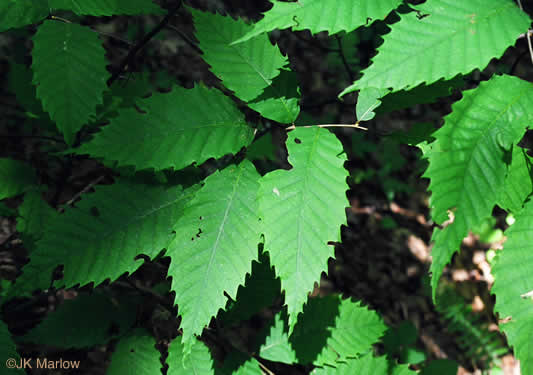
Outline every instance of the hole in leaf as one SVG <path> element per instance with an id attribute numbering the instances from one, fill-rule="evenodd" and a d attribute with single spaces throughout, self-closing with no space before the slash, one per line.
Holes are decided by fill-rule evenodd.
<path id="1" fill-rule="evenodd" d="M 200 238 L 200 235 L 202 232 L 201 228 L 198 228 L 198 233 L 196 235 L 197 238 Z"/>
<path id="2" fill-rule="evenodd" d="M 201 216 L 200 215 L 199 220 L 203 220 L 203 217 Z"/>
<path id="3" fill-rule="evenodd" d="M 302 143 L 300 139 L 296 138 L 294 139 L 295 143 L 300 144 Z"/>

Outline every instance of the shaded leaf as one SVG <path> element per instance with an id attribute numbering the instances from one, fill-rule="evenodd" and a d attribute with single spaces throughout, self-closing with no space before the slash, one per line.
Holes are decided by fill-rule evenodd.
<path id="1" fill-rule="evenodd" d="M 265 89 L 263 93 L 252 102 L 248 103 L 249 107 L 260 113 L 262 117 L 285 124 L 293 124 L 300 114 L 299 97 L 300 97 L 297 77 L 294 72 L 286 69 L 282 69 L 280 74 L 273 80 L 272 84 Z"/>
<path id="2" fill-rule="evenodd" d="M 521 210 L 526 199 L 533 192 L 533 186 L 531 174 L 531 157 L 528 156 L 526 150 L 515 145 L 513 148 L 511 163 L 507 172 L 504 183 L 501 188 L 497 204 L 503 209 L 511 213 L 516 214 Z"/>
<path id="3" fill-rule="evenodd" d="M 97 285 L 108 279 L 113 281 L 123 274 L 135 271 L 144 261 L 135 258 L 139 253 L 154 257 L 173 240 L 172 227 L 183 211 L 184 204 L 190 199 L 194 192 L 190 189 L 184 192 L 180 186 L 166 188 L 137 184 L 124 181 L 112 185 L 96 187 L 96 192 L 85 197 L 77 204 L 77 208 L 67 209 L 64 214 L 55 216 L 49 223 L 42 239 L 38 241 L 29 263 L 23 269 L 23 274 L 17 279 L 12 291 L 27 292 L 37 289 L 45 289 L 50 286 L 52 271 L 60 264 L 64 265 L 64 278 L 56 283 L 56 287 L 71 287 L 77 284 L 84 285 L 91 283 Z"/>
<path id="4" fill-rule="evenodd" d="M 339 295 L 333 295 L 321 298 L 310 298 L 290 337 L 290 341 L 295 351 L 299 363 L 312 363 L 316 365 L 335 365 L 339 362 L 345 361 L 349 358 L 354 358 L 370 350 L 372 346 L 384 333 L 387 328 L 377 313 L 361 306 L 360 302 L 354 302 L 349 299 L 343 300 Z"/>
<path id="5" fill-rule="evenodd" d="M 26 248 L 33 250 L 36 241 L 42 237 L 47 223 L 55 218 L 58 214 L 42 197 L 40 192 L 33 190 L 25 194 L 23 203 L 18 207 L 19 215 L 16 228 L 18 232 L 20 232 Z"/>
<path id="6" fill-rule="evenodd" d="M 102 16 L 123 15 L 150 14 L 163 14 L 166 12 L 151 0 L 85 0 L 81 1 L 77 0 L 49 0 L 50 6 L 52 8 L 64 10 L 70 10 L 77 14 L 82 15 Z"/>
<path id="7" fill-rule="evenodd" d="M 266 35 L 239 45 L 228 45 L 234 40 L 252 28 L 241 20 L 234 20 L 228 16 L 215 15 L 190 9 L 194 19 L 197 37 L 200 43 L 200 47 L 204 52 L 203 58 L 211 67 L 212 72 L 223 81 L 224 85 L 235 92 L 236 96 L 245 101 L 249 101 L 259 96 L 265 88 L 271 85 L 274 78 L 279 75 L 280 69 L 288 63 L 287 58 L 281 54 L 277 46 L 273 46 Z"/>
<path id="8" fill-rule="evenodd" d="M 42 102 L 43 106 L 64 136 L 67 143 L 72 145 L 75 139 L 75 135 L 96 111 L 96 106 L 102 103 L 102 94 L 107 87 L 106 82 L 109 75 L 106 69 L 105 51 L 96 33 L 87 28 L 74 23 L 69 23 L 47 20 L 39 28 L 33 39 L 34 45 L 32 55 L 33 62 L 34 82 L 37 86 L 37 96 Z"/>
<path id="9" fill-rule="evenodd" d="M 0 3 L 0 33 L 11 28 L 16 28 L 31 24 L 37 23 L 48 16 L 49 10 L 47 0 L 2 0 Z"/>
<path id="10" fill-rule="evenodd" d="M 376 109 L 376 113 L 381 114 L 403 109 L 419 104 L 433 103 L 442 97 L 450 96 L 453 92 L 463 88 L 465 84 L 465 79 L 460 75 L 450 80 L 440 80 L 429 85 L 422 84 L 414 88 L 407 90 L 400 90 L 384 96 L 381 101 L 383 103 Z"/>
<path id="11" fill-rule="evenodd" d="M 103 344 L 123 333 L 135 323 L 136 317 L 136 305 L 139 301 L 128 301 L 124 299 L 113 299 L 101 293 L 82 294 L 72 300 L 66 300 L 54 311 L 49 313 L 43 321 L 20 339 L 21 341 L 62 348 L 80 348 Z"/>
<path id="12" fill-rule="evenodd" d="M 107 370 L 106 374 L 113 375 L 118 375 L 128 373 L 133 373 L 137 375 L 153 375 L 161 372 L 160 352 L 155 347 L 156 343 L 154 338 L 149 336 L 147 332 L 141 329 L 137 329 L 120 340 L 111 358 L 111 362 Z"/>
<path id="13" fill-rule="evenodd" d="M 214 367 L 214 363 L 208 348 L 203 342 L 193 339 L 190 350 L 188 355 L 184 355 L 185 348 L 182 342 L 182 336 L 179 336 L 173 340 L 168 349 L 168 356 L 166 361 L 168 365 L 168 370 L 167 375 L 182 375 L 197 374 L 208 375 L 215 374 Z"/>
<path id="14" fill-rule="evenodd" d="M 25 163 L 20 161 L 6 158 L 0 158 L 0 200 L 18 195 L 34 188 L 37 182 L 37 178 L 33 169 Z"/>
<path id="15" fill-rule="evenodd" d="M 217 90 L 197 86 L 191 89 L 176 87 L 170 93 L 154 95 L 137 103 L 146 113 L 142 113 L 130 108 L 119 110 L 119 116 L 94 136 L 93 140 L 72 151 L 115 161 L 121 166 L 129 165 L 139 169 L 153 168 L 157 170 L 169 168 L 182 169 L 193 163 L 201 163 L 211 157 L 218 158 L 227 154 L 235 153 L 252 141 L 253 129 L 247 125 L 242 114 L 230 99 Z"/>
<path id="16" fill-rule="evenodd" d="M 379 357 L 373 357 L 371 353 L 357 359 L 351 359 L 345 364 L 340 364 L 336 367 L 326 367 L 314 369 L 311 373 L 313 375 L 351 375 L 355 374 L 366 375 L 413 375 L 417 373 L 409 369 L 408 365 L 399 365 L 383 356 Z"/>
<path id="17" fill-rule="evenodd" d="M 224 362 L 224 364 L 220 371 L 215 371 L 216 375 L 220 374 L 227 375 L 261 375 L 265 374 L 262 372 L 258 361 L 254 358 L 239 352 L 233 350 L 227 357 Z"/>
<path id="18" fill-rule="evenodd" d="M 10 358 L 14 358 L 18 361 L 20 357 L 17 352 L 16 346 L 14 342 L 6 324 L 2 321 L 0 321 L 0 355 L 6 360 Z M 0 369 L 0 374 L 12 374 L 13 370 L 4 365 Z"/>
<path id="19" fill-rule="evenodd" d="M 298 362 L 295 352 L 289 342 L 286 310 L 285 312 L 284 310 L 274 317 L 272 326 L 268 327 L 268 331 L 266 337 L 265 342 L 260 346 L 259 357 L 275 362 L 280 362 L 288 364 L 292 364 Z"/>
<path id="20" fill-rule="evenodd" d="M 220 320 L 228 324 L 238 323 L 238 322 L 249 319 L 255 314 L 260 312 L 264 308 L 272 305 L 280 294 L 281 284 L 270 264 L 269 258 L 264 253 L 259 255 L 259 263 L 255 261 L 252 262 L 252 270 L 251 275 L 246 275 L 246 280 L 244 286 L 239 285 L 235 303 L 229 303 L 229 307 L 221 313 Z"/>

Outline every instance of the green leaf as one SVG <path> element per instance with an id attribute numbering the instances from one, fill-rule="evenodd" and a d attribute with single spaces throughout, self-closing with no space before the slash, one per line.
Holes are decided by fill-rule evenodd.
<path id="1" fill-rule="evenodd" d="M 247 103 L 249 107 L 260 113 L 262 117 L 285 124 L 293 124 L 298 117 L 300 112 L 299 99 L 299 92 L 298 81 L 295 73 L 287 69 L 282 69 L 280 74 L 273 80 L 272 84 L 265 89 L 263 93 L 252 102 Z"/>
<path id="2" fill-rule="evenodd" d="M 385 96 L 381 100 L 382 104 L 377 108 L 376 113 L 381 114 L 387 113 L 411 107 L 418 104 L 434 103 L 439 98 L 449 96 L 455 91 L 463 88 L 465 84 L 465 80 L 462 76 L 458 76 L 450 80 L 441 80 L 429 85 L 422 84 L 409 90 L 402 90 L 391 93 Z"/>
<path id="3" fill-rule="evenodd" d="M 533 352 L 531 348 L 531 338 L 533 334 L 533 299 L 527 294 L 533 290 L 533 274 L 531 270 L 533 250 L 533 201 L 531 200 L 525 204 L 523 209 L 517 214 L 515 223 L 505 231 L 506 240 L 503 251 L 498 252 L 492 272 L 496 281 L 490 291 L 496 296 L 495 310 L 501 319 L 512 318 L 508 322 L 500 324 L 500 328 L 505 332 L 508 342 L 514 349 L 514 353 L 520 361 L 522 375 L 533 373 Z"/>
<path id="4" fill-rule="evenodd" d="M 414 375 L 417 373 L 409 369 L 407 365 L 397 365 L 392 361 L 383 356 L 379 357 L 373 357 L 371 353 L 357 359 L 351 359 L 345 364 L 339 364 L 337 368 L 326 366 L 322 368 L 316 368 L 310 373 L 313 375 L 351 375 L 355 374 L 366 375 Z"/>
<path id="5" fill-rule="evenodd" d="M 49 13 L 48 2 L 45 0 L 2 0 L 0 3 L 0 33 L 11 28 L 16 28 L 31 24 L 34 24 L 47 17 Z"/>
<path id="6" fill-rule="evenodd" d="M 273 6 L 260 21 L 255 24 L 253 29 L 233 43 L 239 43 L 244 42 L 261 34 L 277 29 L 291 28 L 293 31 L 309 29 L 313 34 L 323 31 L 328 31 L 330 36 L 341 31 L 349 32 L 361 26 L 365 26 L 379 19 L 383 19 L 394 9 L 400 5 L 400 0 L 300 0 L 292 3 L 273 1 Z"/>
<path id="7" fill-rule="evenodd" d="M 356 115 L 358 122 L 368 121 L 374 118 L 376 114 L 374 111 L 381 105 L 381 98 L 386 94 L 388 90 L 370 87 L 363 89 L 359 92 L 358 99 L 356 105 Z"/>
<path id="8" fill-rule="evenodd" d="M 339 296 L 332 295 L 324 298 L 310 298 L 304 309 L 304 313 L 300 317 L 292 335 L 290 341 L 295 351 L 299 363 L 312 363 L 319 366 L 327 364 L 335 366 L 339 362 L 345 361 L 349 358 L 353 358 L 370 350 L 372 346 L 383 335 L 387 328 L 377 313 L 361 306 L 360 302 L 354 302 L 349 299 L 344 300 Z"/>
<path id="9" fill-rule="evenodd" d="M 409 145 L 414 146 L 419 146 L 419 148 L 423 149 L 419 144 L 430 141 L 434 141 L 433 133 L 437 130 L 434 124 L 430 123 L 416 123 L 406 132 L 400 131 L 394 132 L 388 136 L 391 144 L 400 143 Z"/>
<path id="10" fill-rule="evenodd" d="M 450 79 L 459 74 L 466 74 L 477 68 L 484 69 L 492 58 L 500 57 L 508 47 L 514 44 L 519 34 L 528 28 L 531 22 L 526 13 L 522 12 L 513 0 L 473 0 L 463 1 L 459 4 L 454 0 L 432 0 L 413 7 L 416 11 L 401 16 L 401 20 L 391 26 L 392 31 L 384 37 L 384 44 L 378 48 L 378 54 L 373 59 L 372 65 L 363 72 L 363 77 L 342 92 L 339 96 L 367 87 L 392 88 L 394 91 L 409 87 L 414 87 L 424 82 L 430 84 L 442 78 Z"/>
<path id="11" fill-rule="evenodd" d="M 109 75 L 106 69 L 105 51 L 101 44 L 96 33 L 87 28 L 74 23 L 69 23 L 47 20 L 39 28 L 33 39 L 34 45 L 32 56 L 33 62 L 34 82 L 37 86 L 37 97 L 42 100 L 43 107 L 55 122 L 58 128 L 64 135 L 66 142 L 70 145 L 74 144 L 76 134 L 96 111 L 96 106 L 102 103 L 102 94 L 107 87 L 106 82 Z"/>
<path id="12" fill-rule="evenodd" d="M 258 112 L 264 117 L 274 121 L 286 124 L 292 124 L 298 116 L 300 111 L 299 103 L 299 99 L 297 98 L 275 97 L 277 98 L 270 98 L 263 100 L 259 100 L 249 104 L 249 107 Z"/>
<path id="13" fill-rule="evenodd" d="M 274 161 L 278 160 L 271 132 L 268 133 L 257 139 L 249 146 L 247 148 L 246 153 L 246 157 L 250 160 L 269 160 Z"/>
<path id="14" fill-rule="evenodd" d="M 287 57 L 283 56 L 277 46 L 273 46 L 266 35 L 239 45 L 228 45 L 234 40 L 252 28 L 241 20 L 233 20 L 230 16 L 225 17 L 191 9 L 193 15 L 196 31 L 196 36 L 200 43 L 200 47 L 204 52 L 203 58 L 211 67 L 212 72 L 223 81 L 224 85 L 235 92 L 236 96 L 245 101 L 249 101 L 259 96 L 265 88 L 271 85 L 274 78 L 280 74 L 280 69 L 288 63 Z"/>
<path id="15" fill-rule="evenodd" d="M 49 0 L 50 8 L 53 8 L 63 10 L 69 10 L 77 14 L 82 15 L 102 16 L 123 15 L 152 14 L 165 14 L 164 10 L 150 0 L 85 0 L 81 1 L 77 0 Z"/>
<path id="16" fill-rule="evenodd" d="M 458 371 L 459 365 L 455 361 L 448 359 L 437 359 L 432 361 L 426 366 L 425 366 L 419 374 L 422 375 L 432 375 L 436 374 L 443 375 L 456 375 Z"/>
<path id="17" fill-rule="evenodd" d="M 37 180 L 35 173 L 32 168 L 25 163 L 20 161 L 6 158 L 0 158 L 0 181 L 2 181 L 0 185 L 0 200 L 18 195 L 27 191 L 35 187 Z"/>
<path id="18" fill-rule="evenodd" d="M 233 350 L 227 357 L 221 370 L 221 374 L 234 375 L 262 375 L 265 373 L 262 372 L 258 361 L 254 358 L 239 352 Z"/>
<path id="19" fill-rule="evenodd" d="M 526 199 L 533 192 L 533 184 L 531 174 L 531 157 L 528 156 L 526 150 L 515 145 L 513 148 L 511 164 L 510 164 L 505 181 L 501 188 L 499 198 L 497 204 L 503 209 L 511 213 L 516 214 L 521 210 Z"/>
<path id="20" fill-rule="evenodd" d="M 2 321 L 0 321 L 0 354 L 6 361 L 11 358 L 15 359 L 15 360 L 19 361 L 19 356 L 17 352 L 16 346 L 14 342 L 6 324 Z M 3 362 L 1 369 L 0 370 L 0 374 L 12 374 L 13 370 L 7 369 Z"/>
<path id="21" fill-rule="evenodd" d="M 137 329 L 127 336 L 122 338 L 118 343 L 116 348 L 111 358 L 111 362 L 107 370 L 106 374 L 111 375 L 133 374 L 140 375 L 151 375 L 161 373 L 160 352 L 155 348 L 156 343 L 154 338 L 149 336 L 147 332 L 141 329 Z"/>
<path id="22" fill-rule="evenodd" d="M 185 350 L 184 344 L 182 342 L 183 336 L 178 336 L 170 345 L 168 349 L 168 355 L 167 359 L 168 369 L 167 375 L 186 375 L 195 374 L 210 375 L 215 374 L 214 367 L 214 363 L 208 348 L 203 342 L 194 339 L 191 344 L 190 354 L 185 356 L 184 354 Z"/>
<path id="23" fill-rule="evenodd" d="M 41 102 L 36 98 L 36 88 L 32 83 L 33 74 L 30 68 L 25 65 L 15 63 L 11 60 L 8 79 L 8 86 L 10 91 L 15 94 L 18 102 L 26 111 L 27 115 L 33 117 L 39 117 L 46 116 L 48 119 L 48 115 L 44 113 Z"/>
<path id="24" fill-rule="evenodd" d="M 113 185 L 96 187 L 96 192 L 85 197 L 78 203 L 77 208 L 70 208 L 50 221 L 42 238 L 37 244 L 29 263 L 23 268 L 23 272 L 12 289 L 18 288 L 25 292 L 37 289 L 45 289 L 50 287 L 52 271 L 60 264 L 64 264 L 64 278 L 56 283 L 57 287 L 71 287 L 77 284 L 83 286 L 90 283 L 97 285 L 108 279 L 114 281 L 123 274 L 132 272 L 142 265 L 143 261 L 135 258 L 139 253 L 154 257 L 171 242 L 174 236 L 171 232 L 171 228 L 182 213 L 184 205 L 191 197 L 193 190 L 182 191 L 180 186 L 165 188 L 138 184 L 122 181 Z"/>
<path id="25" fill-rule="evenodd" d="M 495 76 L 490 81 L 481 83 L 478 88 L 464 92 L 464 98 L 452 106 L 452 113 L 446 117 L 444 126 L 433 134 L 436 139 L 428 156 L 429 166 L 423 177 L 432 179 L 429 188 L 432 192 L 431 200 L 432 216 L 436 223 L 441 224 L 448 219 L 448 210 L 454 209 L 454 222 L 442 230 L 435 230 L 431 239 L 435 242 L 432 252 L 433 260 L 431 267 L 433 295 L 435 297 L 436 286 L 443 270 L 470 230 L 478 225 L 489 216 L 500 195 L 500 190 L 507 172 L 506 160 L 511 146 L 519 141 L 527 126 L 531 123 L 532 115 L 527 113 L 527 108 L 533 107 L 533 87 L 530 83 L 511 76 Z"/>
<path id="26" fill-rule="evenodd" d="M 284 310 L 277 314 L 273 319 L 273 325 L 268 327 L 268 334 L 266 337 L 265 342 L 260 346 L 259 357 L 275 362 L 279 362 L 289 364 L 297 363 L 298 361 L 294 350 L 289 342 L 287 320 L 286 311 Z"/>
<path id="27" fill-rule="evenodd" d="M 35 241 L 39 240 L 43 235 L 46 224 L 51 220 L 53 220 L 58 214 L 42 197 L 41 192 L 33 190 L 25 194 L 23 203 L 18 207 L 19 215 L 16 228 L 19 233 L 21 233 L 24 244 L 26 248 L 32 251 L 35 246 Z"/>
<path id="28" fill-rule="evenodd" d="M 123 333 L 135 323 L 136 317 L 136 305 L 139 301 L 129 301 L 125 299 L 110 298 L 101 293 L 82 294 L 72 300 L 67 300 L 54 311 L 48 314 L 42 322 L 28 333 L 19 339 L 23 342 L 29 342 L 62 348 L 80 348 L 103 344 Z"/>
<path id="29" fill-rule="evenodd" d="M 246 280 L 244 286 L 240 285 L 237 292 L 236 301 L 230 304 L 229 308 L 221 312 L 220 317 L 221 321 L 227 324 L 231 324 L 250 319 L 254 314 L 259 313 L 262 309 L 270 306 L 274 303 L 276 298 L 281 294 L 281 286 L 280 281 L 276 276 L 273 268 L 271 268 L 268 256 L 263 253 L 259 257 L 259 263 L 255 261 L 252 262 L 252 270 L 251 275 L 246 275 Z"/>
<path id="30" fill-rule="evenodd" d="M 173 91 L 165 94 L 159 93 L 136 103 L 147 113 L 140 113 L 134 109 L 121 109 L 118 116 L 89 142 L 74 151 L 79 154 L 89 154 L 94 157 L 99 157 L 109 160 L 117 161 L 120 166 L 133 166 L 137 169 L 153 168 L 157 170 L 169 168 L 182 169 L 195 162 L 199 164 L 212 157 L 217 158 L 230 153 L 235 153 L 253 140 L 253 129 L 247 125 L 241 112 L 239 112 L 232 100 L 216 90 L 208 89 L 203 86 L 197 86 L 192 89 L 174 87 Z"/>
<path id="31" fill-rule="evenodd" d="M 195 334 L 199 335 L 214 315 L 226 305 L 227 300 L 224 292 L 234 299 L 239 285 L 244 283 L 246 273 L 251 272 L 251 261 L 257 258 L 261 230 L 257 214 L 258 208 L 257 196 L 259 175 L 252 164 L 245 159 L 239 166 L 230 166 L 220 172 L 216 172 L 205 180 L 205 185 L 186 206 L 183 214 L 175 224 L 176 238 L 169 246 L 167 254 L 172 258 L 168 273 L 172 278 L 172 290 L 176 292 L 176 299 L 182 319 L 183 341 L 188 351 Z"/>
<path id="32" fill-rule="evenodd" d="M 0 202 L 0 217 L 12 217 L 17 216 L 17 210 L 11 208 L 7 206 L 6 206 L 4 202 Z"/>
<path id="33" fill-rule="evenodd" d="M 260 203 L 261 214 L 264 219 L 265 249 L 269 253 L 272 264 L 281 280 L 289 313 L 289 326 L 292 328 L 296 322 L 298 314 L 307 300 L 307 294 L 313 290 L 314 283 L 319 281 L 322 272 L 327 272 L 327 260 L 334 255 L 333 249 L 327 242 L 340 240 L 340 225 L 346 222 L 345 208 L 347 204 L 345 193 L 347 172 L 343 167 L 345 156 L 340 156 L 343 151 L 342 146 L 335 136 L 325 129 L 317 128 L 297 128 L 289 134 L 287 142 L 289 161 L 294 168 L 290 170 L 277 170 L 266 175 L 261 180 Z"/>

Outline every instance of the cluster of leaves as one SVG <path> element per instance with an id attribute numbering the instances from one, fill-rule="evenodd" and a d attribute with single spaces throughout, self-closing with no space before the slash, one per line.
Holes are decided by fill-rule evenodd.
<path id="1" fill-rule="evenodd" d="M 384 18 L 400 6 L 405 8 L 368 67 L 340 96 L 359 90 L 358 123 L 372 119 L 386 103 L 420 102 L 449 93 L 448 88 L 460 86 L 455 77 L 485 67 L 492 58 L 500 57 L 530 25 L 530 18 L 510 0 L 431 0 L 419 5 L 402 4 L 402 0 L 301 0 L 291 3 L 275 1 L 260 21 L 251 25 L 241 20 L 190 8 L 203 58 L 227 90 L 263 117 L 291 127 L 286 143 L 291 170 L 279 169 L 260 175 L 247 151 L 255 146 L 254 131 L 232 99 L 221 91 L 199 84 L 189 90 L 175 84 L 168 93 L 151 94 L 117 87 L 106 69 L 106 52 L 98 36 L 89 27 L 62 19 L 56 13 L 99 16 L 165 13 L 150 0 L 94 0 L 82 2 L 65 0 L 0 0 L 0 31 L 35 24 L 31 71 L 13 63 L 11 76 L 31 74 L 33 87 L 11 86 L 30 117 L 54 124 L 68 146 L 49 151 L 64 158 L 85 154 L 116 171 L 114 184 L 102 185 L 60 214 L 42 199 L 45 189 L 30 164 L 12 159 L 0 159 L 0 199 L 25 194 L 17 212 L 17 228 L 30 252 L 30 260 L 16 281 L 2 291 L 3 301 L 52 288 L 95 287 L 137 270 L 146 258 L 170 257 L 168 273 L 181 320 L 180 335 L 170 343 L 165 361 L 169 374 L 222 372 L 238 374 L 261 373 L 265 361 L 311 365 L 315 374 L 408 374 L 414 371 L 383 356 L 375 358 L 371 349 L 387 329 L 380 316 L 357 302 L 337 296 L 309 297 L 334 252 L 328 241 L 340 241 L 340 226 L 346 222 L 346 177 L 342 145 L 331 131 L 317 126 L 293 127 L 300 113 L 298 88 L 286 84 L 292 81 L 287 59 L 266 35 L 274 29 L 347 32 Z M 529 349 L 533 314 L 529 292 L 533 287 L 530 258 L 533 231 L 533 204 L 526 199 L 532 191 L 529 156 L 518 145 L 533 116 L 533 85 L 516 77 L 498 74 L 464 93 L 438 131 L 417 141 L 430 165 L 424 176 L 430 179 L 432 218 L 440 226 L 453 214 L 453 222 L 435 230 L 432 271 L 433 296 L 441 273 L 468 233 L 490 217 L 495 204 L 513 214 L 517 222 L 504 234 L 509 238 L 494 268 L 497 313 L 512 319 L 502 327 L 522 364 L 523 374 L 533 373 L 533 355 Z M 119 338 L 108 373 L 127 371 L 150 374 L 160 372 L 161 362 L 154 338 L 141 329 L 133 329 L 132 302 L 94 291 L 63 304 L 32 331 L 21 337 L 11 337 L 6 325 L 0 324 L 0 341 L 6 357 L 15 352 L 15 342 L 31 342 L 67 347 L 86 347 Z M 284 294 L 284 308 L 276 314 L 253 352 L 230 352 L 219 367 L 200 335 L 222 309 L 227 320 L 245 317 L 271 303 L 255 296 L 274 296 Z M 218 170 L 203 179 L 189 169 L 212 158 L 219 160 Z M 111 322 L 121 322 L 115 335 L 108 335 Z M 53 277 L 59 264 L 62 268 L 61 278 Z M 86 133 L 98 130 L 89 140 Z"/>

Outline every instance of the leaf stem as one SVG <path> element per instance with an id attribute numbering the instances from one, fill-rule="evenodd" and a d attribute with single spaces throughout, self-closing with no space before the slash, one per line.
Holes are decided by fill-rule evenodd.
<path id="1" fill-rule="evenodd" d="M 314 125 L 298 126 L 298 128 L 305 128 L 318 127 L 325 128 L 334 127 L 355 128 L 367 131 L 368 129 L 359 125 L 359 121 L 355 122 L 357 123 L 351 124 L 320 124 Z M 292 125 L 284 129 L 288 131 L 296 129 L 296 125 Z"/>
<path id="2" fill-rule="evenodd" d="M 526 34 L 526 38 L 529 52 L 532 63 L 533 63 L 533 46 L 532 46 L 530 29 L 529 28 Z M 521 3 L 521 0 L 517 0 L 518 5 L 521 10 L 524 11 L 523 7 Z"/>

